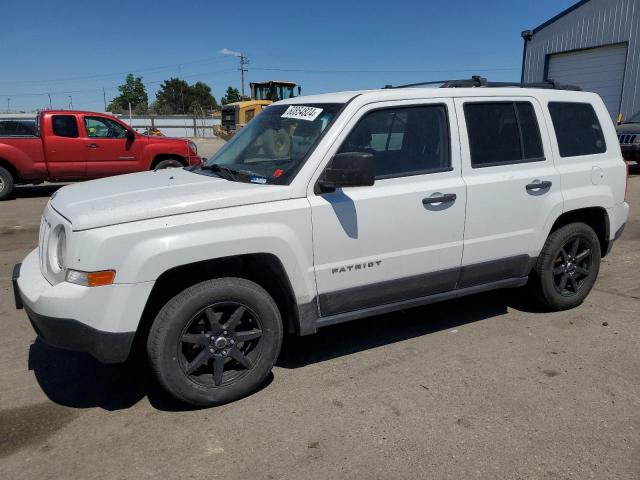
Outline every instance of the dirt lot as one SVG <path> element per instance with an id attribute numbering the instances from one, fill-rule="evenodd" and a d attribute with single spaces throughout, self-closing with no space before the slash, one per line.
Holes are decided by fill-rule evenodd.
<path id="1" fill-rule="evenodd" d="M 551 314 L 538 312 L 515 291 L 501 291 L 324 329 L 317 336 L 288 340 L 271 378 L 259 393 L 224 407 L 200 410 L 189 409 L 162 394 L 142 365 L 102 366 L 86 355 L 52 349 L 38 343 L 23 311 L 15 311 L 10 283 L 10 268 L 36 246 L 40 213 L 55 186 L 20 188 L 17 199 L 0 204 L 0 479 L 66 478 L 90 479 L 153 478 L 314 478 L 547 479 L 639 479 L 640 473 L 640 175 L 629 179 L 631 217 L 624 234 L 602 266 L 600 279 L 584 305 L 574 310 Z"/>

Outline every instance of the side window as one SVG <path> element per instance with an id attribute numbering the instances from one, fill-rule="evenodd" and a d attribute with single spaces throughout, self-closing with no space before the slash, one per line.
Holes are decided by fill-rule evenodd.
<path id="1" fill-rule="evenodd" d="M 540 132 L 534 109 L 530 102 L 502 102 L 480 103 L 473 102 L 464 104 L 464 110 L 469 140 L 472 167 L 476 168 L 526 162 L 543 161 L 544 157 Z"/>
<path id="2" fill-rule="evenodd" d="M 77 123 L 75 116 L 69 115 L 54 115 L 52 118 L 52 126 L 54 135 L 62 137 L 76 138 L 79 136 Z"/>
<path id="3" fill-rule="evenodd" d="M 370 112 L 361 119 L 340 148 L 339 153 L 350 152 L 368 152 L 374 156 L 376 178 L 381 179 L 420 174 L 446 170 L 450 169 L 450 144 L 447 111 L 443 104 L 411 107 L 382 109 Z"/>
<path id="4" fill-rule="evenodd" d="M 592 105 L 587 103 L 549 102 L 549 109 L 557 139 L 561 157 L 569 157 L 597 154 L 606 152 L 606 145 L 601 127 Z"/>
<path id="5" fill-rule="evenodd" d="M 121 139 L 126 138 L 126 129 L 118 123 L 106 118 L 94 117 L 85 117 L 84 120 L 88 138 L 110 138 Z"/>

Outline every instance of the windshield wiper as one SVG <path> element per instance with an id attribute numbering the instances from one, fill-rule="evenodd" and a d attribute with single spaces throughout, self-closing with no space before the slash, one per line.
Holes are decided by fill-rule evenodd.
<path id="1" fill-rule="evenodd" d="M 236 170 L 216 164 L 215 163 L 210 165 L 203 165 L 202 168 L 204 170 L 210 170 L 214 172 L 222 178 L 232 181 L 237 181 L 237 177 L 240 172 Z"/>
<path id="2" fill-rule="evenodd" d="M 266 179 L 260 174 L 251 171 L 245 170 L 238 170 L 216 164 L 209 165 L 203 165 L 201 169 L 209 170 L 213 171 L 221 177 L 231 181 L 241 181 L 240 178 L 247 179 L 253 183 L 266 183 Z M 254 182 L 254 179 L 264 179 L 264 182 Z"/>

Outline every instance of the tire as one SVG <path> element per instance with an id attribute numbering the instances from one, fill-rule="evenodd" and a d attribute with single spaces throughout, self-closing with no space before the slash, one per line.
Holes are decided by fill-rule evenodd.
<path id="1" fill-rule="evenodd" d="M 592 289 L 599 271 L 601 256 L 601 249 L 599 240 L 593 229 L 584 223 L 571 223 L 551 233 L 547 239 L 535 266 L 530 283 L 534 293 L 541 304 L 548 309 L 555 311 L 570 309 L 581 304 Z"/>
<path id="2" fill-rule="evenodd" d="M 154 170 L 157 170 L 169 168 L 180 168 L 185 166 L 184 163 L 177 159 L 167 159 L 159 162 L 154 168 Z"/>
<path id="3" fill-rule="evenodd" d="M 6 169 L 0 166 L 0 201 L 5 200 L 10 197 L 13 192 L 14 186 L 14 179 L 11 173 Z"/>
<path id="4" fill-rule="evenodd" d="M 203 282 L 188 288 L 171 299 L 158 314 L 150 330 L 147 342 L 147 351 L 150 364 L 160 384 L 172 395 L 179 400 L 196 406 L 215 406 L 239 399 L 253 392 L 263 383 L 276 361 L 282 344 L 283 328 L 279 310 L 271 296 L 260 286 L 248 280 L 237 278 L 221 278 Z"/>

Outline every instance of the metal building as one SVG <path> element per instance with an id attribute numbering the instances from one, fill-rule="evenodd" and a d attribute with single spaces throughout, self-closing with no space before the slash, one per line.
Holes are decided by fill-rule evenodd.
<path id="1" fill-rule="evenodd" d="M 627 118 L 640 111 L 640 0 L 582 0 L 536 28 L 522 32 L 524 43 L 522 70 L 522 82 L 549 80 L 581 86 L 584 90 L 596 92 L 602 97 L 613 119 L 620 114 Z"/>

